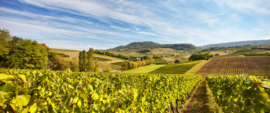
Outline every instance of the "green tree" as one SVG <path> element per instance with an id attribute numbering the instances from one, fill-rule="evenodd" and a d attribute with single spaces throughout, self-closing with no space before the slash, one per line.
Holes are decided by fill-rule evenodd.
<path id="1" fill-rule="evenodd" d="M 78 61 L 79 63 L 78 58 L 75 57 L 74 56 L 70 62 L 70 69 L 74 72 L 78 72 L 79 70 L 79 68 Z"/>
<path id="2" fill-rule="evenodd" d="M 70 66 L 69 61 L 66 60 L 62 57 L 58 55 L 53 59 L 51 67 L 51 69 L 57 71 L 55 70 L 63 71 L 69 68 Z"/>
<path id="3" fill-rule="evenodd" d="M 79 67 L 80 71 L 87 71 L 87 62 L 88 64 L 87 59 L 87 54 L 85 50 L 83 50 L 83 51 L 79 53 Z"/>
<path id="4" fill-rule="evenodd" d="M 99 67 L 98 69 L 99 64 L 98 63 L 98 59 L 96 59 L 95 62 L 95 70 L 94 68 L 95 72 L 99 72 Z"/>
<path id="5" fill-rule="evenodd" d="M 8 47 L 9 49 L 8 54 L 6 54 L 2 55 L 0 60 L 1 64 L 0 63 L 1 67 L 9 68 L 28 69 L 43 69 L 47 67 L 48 59 L 48 53 L 47 49 L 44 48 L 39 45 L 38 44 L 36 41 L 32 41 L 28 39 L 23 39 L 15 36 L 9 41 L 8 42 Z"/>
<path id="6" fill-rule="evenodd" d="M 1 30 L 0 28 L 0 59 L 1 61 L 1 57 L 5 57 L 2 55 L 7 54 L 8 54 L 9 50 L 8 43 L 11 39 L 11 37 L 8 30 L 7 29 L 3 29 Z"/>
<path id="7" fill-rule="evenodd" d="M 93 50 L 94 52 L 93 48 L 89 48 L 89 51 L 87 53 L 87 59 L 88 61 L 87 66 L 87 70 L 90 71 L 95 71 L 95 64 L 93 63 L 95 63 L 93 59 Z"/>
<path id="8" fill-rule="evenodd" d="M 181 60 L 177 59 L 176 58 L 175 63 L 180 63 L 180 61 Z"/>

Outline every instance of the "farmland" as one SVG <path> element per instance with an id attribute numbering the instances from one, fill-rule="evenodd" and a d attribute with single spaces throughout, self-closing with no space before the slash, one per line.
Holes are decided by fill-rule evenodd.
<path id="1" fill-rule="evenodd" d="M 220 58 L 216 58 L 211 60 L 200 69 L 196 74 L 199 75 L 233 75 L 244 74 L 260 76 L 269 76 L 270 74 L 270 57 L 224 57 Z"/>
<path id="2" fill-rule="evenodd" d="M 145 66 L 133 69 L 122 72 L 124 73 L 148 73 L 159 68 L 163 67 L 165 65 L 156 65 L 152 64 L 152 65 Z"/>
<path id="3" fill-rule="evenodd" d="M 200 59 L 199 61 L 195 61 L 182 63 L 169 64 L 163 67 L 157 69 L 149 73 L 156 74 L 161 74 L 159 73 L 164 74 L 166 74 L 164 73 L 169 74 L 183 74 L 190 69 L 195 65 L 199 63 L 200 61 L 201 63 Z"/>
<path id="4" fill-rule="evenodd" d="M 202 80 L 201 76 L 170 75 L 160 74 L 132 74 L 98 73 L 76 72 L 65 71 L 19 70 L 0 69 L 0 111 L 5 112 L 14 113 L 21 112 L 25 113 L 29 112 L 33 113 L 40 112 L 47 112 L 52 113 L 61 112 L 70 113 L 113 112 L 119 112 L 123 113 L 132 112 L 160 112 L 181 111 L 183 105 L 187 102 L 197 85 Z"/>

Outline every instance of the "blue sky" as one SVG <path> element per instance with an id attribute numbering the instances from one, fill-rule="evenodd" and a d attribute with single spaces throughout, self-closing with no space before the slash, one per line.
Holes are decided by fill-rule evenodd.
<path id="1" fill-rule="evenodd" d="M 20 37 L 26 39 L 31 39 L 47 45 L 52 48 L 61 48 L 81 50 L 90 48 L 99 49 L 106 49 L 115 47 L 121 45 L 126 45 L 132 42 L 143 41 L 151 41 L 163 44 L 190 43 L 199 46 L 208 44 L 228 42 L 248 40 L 255 40 L 270 39 L 270 0 L 94 0 L 96 1 L 88 0 L 0 0 L 0 29 L 5 28 L 9 30 L 11 35 Z"/>

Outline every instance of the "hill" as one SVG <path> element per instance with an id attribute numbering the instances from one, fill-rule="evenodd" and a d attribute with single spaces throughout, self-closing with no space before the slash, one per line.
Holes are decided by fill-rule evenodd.
<path id="1" fill-rule="evenodd" d="M 237 46 L 252 45 L 269 45 L 270 43 L 270 39 L 266 40 L 257 40 L 245 41 L 231 42 L 223 43 L 215 44 L 211 44 L 202 46 L 198 46 L 202 48 L 218 47 L 232 47 Z"/>
<path id="2" fill-rule="evenodd" d="M 190 52 L 195 52 L 199 50 L 201 50 L 201 48 L 199 48 L 191 44 L 159 44 L 154 42 L 148 41 L 144 41 L 146 42 L 133 42 L 125 46 L 120 46 L 107 50 L 110 51 L 118 52 L 129 51 L 136 51 L 138 52 L 144 49 L 148 49 L 165 48 L 169 48 L 177 50 L 182 50 Z"/>

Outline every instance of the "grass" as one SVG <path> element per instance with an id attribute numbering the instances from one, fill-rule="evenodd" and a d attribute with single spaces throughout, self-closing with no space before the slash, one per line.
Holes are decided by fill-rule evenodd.
<path id="1" fill-rule="evenodd" d="M 68 52 L 80 52 L 80 50 L 74 50 L 66 49 L 62 49 L 50 48 L 55 51 Z"/>
<path id="2" fill-rule="evenodd" d="M 109 59 L 98 57 L 94 57 L 94 59 L 98 59 L 98 61 L 111 61 L 113 60 Z"/>
<path id="3" fill-rule="evenodd" d="M 202 61 L 194 66 L 184 74 L 189 75 L 193 75 L 199 70 L 200 70 L 201 67 L 205 65 L 208 61 L 209 60 L 202 60 Z"/>
<path id="4" fill-rule="evenodd" d="M 162 67 L 166 65 L 156 65 L 152 64 L 152 65 L 145 66 L 133 69 L 125 71 L 122 72 L 124 73 L 148 73 L 152 71 Z"/>
<path id="5" fill-rule="evenodd" d="M 202 61 L 200 60 L 196 61 L 182 63 L 170 64 L 169 64 L 163 67 L 157 69 L 149 73 L 156 74 L 183 74 L 190 69 L 195 65 L 199 63 L 200 62 Z"/>
<path id="6" fill-rule="evenodd" d="M 121 58 L 109 56 L 100 54 L 95 53 L 92 55 L 96 55 L 108 57 L 120 60 L 126 60 Z"/>
<path id="7" fill-rule="evenodd" d="M 194 92 L 194 97 L 192 97 L 189 105 L 188 106 L 188 107 L 184 113 L 215 113 L 219 112 L 218 113 L 222 112 L 222 111 L 218 106 L 213 99 L 214 99 L 210 89 L 207 83 L 208 82 L 203 81 L 202 82 L 195 93 Z"/>
<path id="8" fill-rule="evenodd" d="M 125 62 L 116 62 L 115 63 L 111 63 L 112 65 L 116 65 L 123 66 L 121 65 Z"/>

